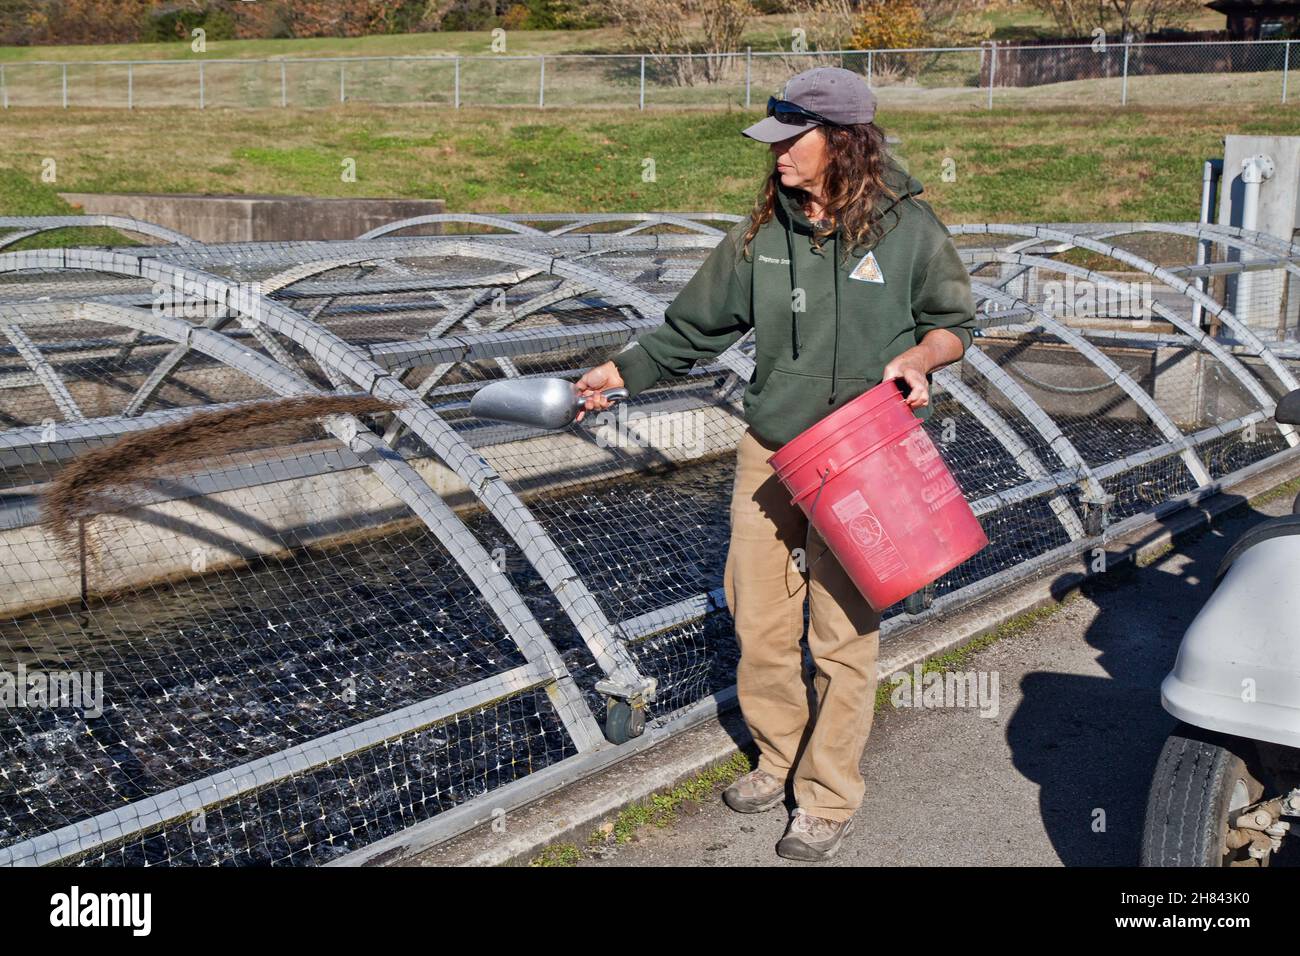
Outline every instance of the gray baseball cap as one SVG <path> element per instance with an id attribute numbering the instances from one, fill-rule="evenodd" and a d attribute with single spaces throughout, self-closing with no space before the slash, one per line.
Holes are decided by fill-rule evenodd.
<path id="1" fill-rule="evenodd" d="M 873 121 L 876 108 L 876 97 L 860 74 L 840 67 L 819 67 L 800 73 L 788 80 L 779 98 L 821 115 L 830 122 L 842 125 L 863 124 Z M 782 118 L 770 115 L 742 131 L 743 135 L 764 143 L 778 142 L 795 136 L 822 123 L 806 117 L 790 116 Z"/>

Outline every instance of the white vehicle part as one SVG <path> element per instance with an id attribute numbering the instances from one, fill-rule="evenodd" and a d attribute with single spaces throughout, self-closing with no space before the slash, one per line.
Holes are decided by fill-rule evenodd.
<path id="1" fill-rule="evenodd" d="M 1295 584 L 1300 573 L 1300 534 L 1261 540 L 1239 555 L 1184 635 L 1173 670 L 1161 684 L 1162 705 L 1170 714 L 1195 726 L 1242 737 L 1300 748 L 1300 592 Z"/>

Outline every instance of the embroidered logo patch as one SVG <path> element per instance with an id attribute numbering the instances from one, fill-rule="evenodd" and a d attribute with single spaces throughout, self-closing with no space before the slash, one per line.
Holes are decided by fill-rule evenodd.
<path id="1" fill-rule="evenodd" d="M 885 284 L 884 277 L 873 252 L 869 252 L 855 267 L 849 278 L 880 284 Z"/>

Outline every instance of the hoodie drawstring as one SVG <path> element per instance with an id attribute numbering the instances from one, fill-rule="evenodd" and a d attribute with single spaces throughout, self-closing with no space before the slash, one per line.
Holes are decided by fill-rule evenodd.
<path id="1" fill-rule="evenodd" d="M 799 286 L 793 237 L 795 222 L 799 215 L 795 208 L 794 201 L 783 188 L 780 192 L 781 222 L 785 228 L 791 275 L 792 357 L 797 360 L 801 346 L 799 331 L 798 313 L 794 308 L 794 295 Z M 841 318 L 841 283 L 839 255 L 840 231 L 838 227 L 832 234 L 835 311 L 835 320 L 831 386 L 829 404 L 834 404 L 838 387 L 838 341 Z M 872 219 L 882 218 L 908 197 L 919 194 L 922 190 L 921 183 L 909 178 L 901 193 L 882 210 L 875 214 Z M 850 250 L 856 255 L 856 247 L 851 245 Z"/>
<path id="2" fill-rule="evenodd" d="M 786 228 L 786 234 L 788 253 L 790 262 L 792 291 L 791 296 L 792 331 L 792 358 L 797 359 L 801 345 L 798 326 L 798 311 L 794 306 L 795 297 L 799 288 L 795 253 L 792 238 L 792 229 Z"/>
<path id="3" fill-rule="evenodd" d="M 829 403 L 834 404 L 837 390 L 838 360 L 838 339 L 840 324 L 840 292 L 839 237 L 838 232 L 832 233 L 831 256 L 834 279 L 835 318 L 832 379 Z M 794 306 L 794 299 L 799 287 L 796 258 L 792 236 L 793 229 L 787 227 L 786 232 L 787 246 L 790 263 L 792 291 L 792 358 L 797 360 L 801 346 L 799 331 L 798 311 Z"/>
<path id="4" fill-rule="evenodd" d="M 834 277 L 835 318 L 832 372 L 832 380 L 829 404 L 834 404 L 836 396 L 837 384 L 838 354 L 838 339 L 840 324 L 840 280 L 839 245 L 839 235 L 838 230 L 833 234 L 832 247 L 832 266 Z"/>

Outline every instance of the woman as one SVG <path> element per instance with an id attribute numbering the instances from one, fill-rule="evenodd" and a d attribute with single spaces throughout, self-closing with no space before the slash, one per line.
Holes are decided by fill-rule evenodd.
<path id="1" fill-rule="evenodd" d="M 760 752 L 757 767 L 726 790 L 724 800 L 738 812 L 761 812 L 779 804 L 790 782 L 797 805 L 776 851 L 787 858 L 824 861 L 836 853 L 866 790 L 859 766 L 873 717 L 880 620 L 765 462 L 772 453 L 826 415 L 887 378 L 902 378 L 914 415 L 929 417 L 929 373 L 960 359 L 972 341 L 975 313 L 969 278 L 947 230 L 926 203 L 914 198 L 923 188 L 886 156 L 883 133 L 873 124 L 875 97 L 858 74 L 839 68 L 819 68 L 797 75 L 768 106 L 768 116 L 743 133 L 773 149 L 774 167 L 750 216 L 729 231 L 666 311 L 664 323 L 604 364 L 591 369 L 577 382 L 587 411 L 610 407 L 600 390 L 623 385 L 632 397 L 661 379 L 685 375 L 696 361 L 715 357 L 753 328 L 757 363 L 742 400 L 747 428 L 738 446 L 724 587 L 741 653 L 737 673 L 738 704 Z M 808 689 L 800 649 L 805 597 L 810 601 L 807 639 L 816 672 Z"/>

